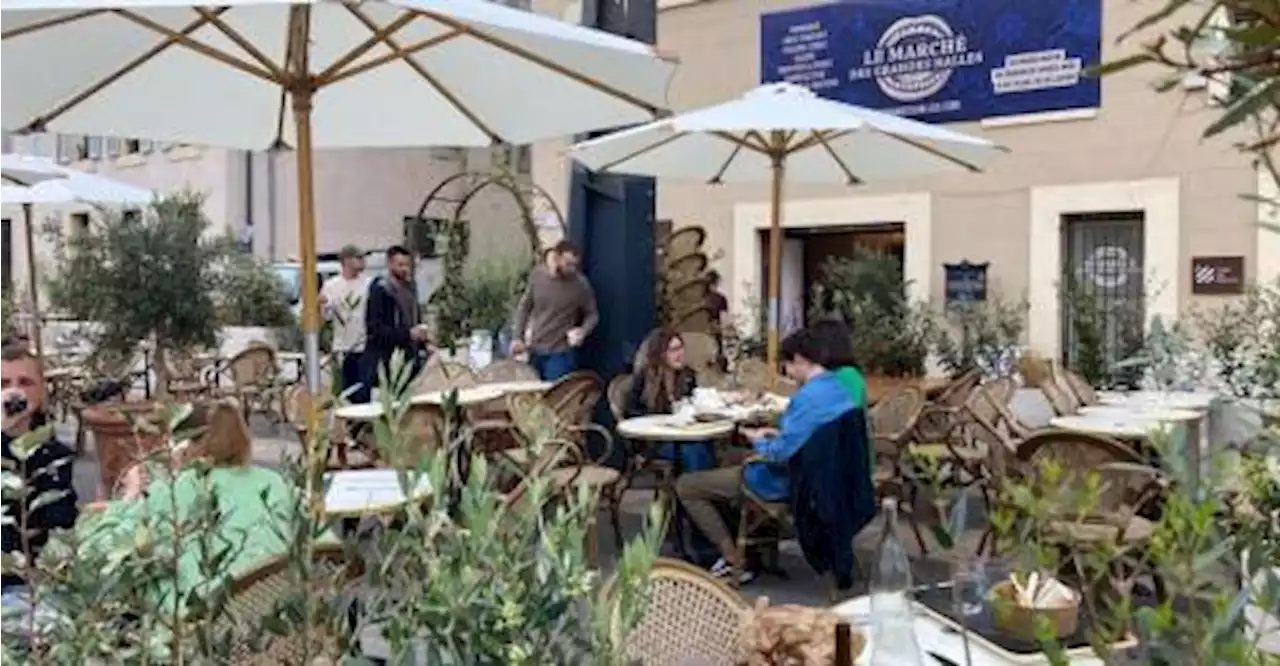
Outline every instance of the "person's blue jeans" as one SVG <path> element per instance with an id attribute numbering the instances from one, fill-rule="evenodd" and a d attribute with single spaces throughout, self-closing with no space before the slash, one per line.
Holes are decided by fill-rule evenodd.
<path id="1" fill-rule="evenodd" d="M 681 457 L 681 473 L 685 473 L 706 470 L 714 468 L 716 463 L 714 450 L 710 442 L 688 442 L 680 444 L 668 442 L 657 445 L 654 456 L 663 460 L 674 461 L 678 453 Z"/>
<path id="2" fill-rule="evenodd" d="M 546 353 L 531 353 L 530 357 L 531 364 L 542 381 L 553 382 L 577 370 L 577 362 L 575 350 L 569 350 Z"/>
<path id="3" fill-rule="evenodd" d="M 344 392 L 357 385 L 359 387 L 347 396 L 350 403 L 368 403 L 371 398 L 372 373 L 370 367 L 371 363 L 366 363 L 366 354 L 362 352 L 346 352 L 342 354 L 341 375 L 341 385 Z"/>

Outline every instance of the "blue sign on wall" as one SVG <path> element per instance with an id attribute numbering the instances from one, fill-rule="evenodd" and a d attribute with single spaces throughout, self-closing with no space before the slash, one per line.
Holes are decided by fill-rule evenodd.
<path id="1" fill-rule="evenodd" d="M 846 0 L 835 3 L 761 15 L 761 70 L 763 82 L 786 81 L 806 86 L 824 97 L 933 122 L 951 122 L 1057 110 L 1099 107 L 1101 93 L 1098 79 L 1085 76 L 1083 71 L 1099 62 L 1101 46 L 1101 0 Z"/>

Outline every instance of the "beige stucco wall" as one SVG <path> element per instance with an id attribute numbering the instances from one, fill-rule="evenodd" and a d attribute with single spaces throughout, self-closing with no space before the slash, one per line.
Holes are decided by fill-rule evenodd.
<path id="1" fill-rule="evenodd" d="M 251 168 L 246 166 L 245 153 L 214 148 L 181 146 L 164 150 L 72 162 L 67 166 L 166 194 L 187 188 L 206 195 L 205 211 L 217 231 L 228 229 L 239 234 L 253 218 L 254 253 L 278 261 L 298 258 L 296 162 L 293 152 L 256 155 Z M 403 217 L 417 214 L 425 198 L 437 185 L 463 170 L 489 172 L 496 152 L 488 150 L 379 149 L 367 150 L 319 151 L 314 159 L 318 252 L 336 252 L 343 244 L 354 243 L 371 250 L 402 242 Z M 472 257 L 509 256 L 526 251 L 528 244 L 520 229 L 517 203 L 506 190 L 488 187 L 467 205 L 464 217 L 472 224 Z M 12 269 L 15 286 L 27 283 L 26 247 L 20 206 L 4 206 L 3 217 L 12 221 Z M 35 208 L 34 216 L 38 223 L 51 217 L 66 220 L 69 213 L 89 210 L 83 205 Z M 36 235 L 37 266 L 48 266 L 50 250 L 42 237 Z M 272 158 L 276 163 L 274 206 L 269 191 L 268 162 Z M 16 136 L 14 152 L 34 153 L 31 140 Z M 453 204 L 447 203 L 431 207 L 427 215 L 452 216 Z M 455 201 L 470 188 L 459 179 L 448 196 Z M 39 144 L 48 150 L 53 142 L 47 138 Z"/>
<path id="2" fill-rule="evenodd" d="M 1146 244 L 1164 249 L 1155 263 L 1168 275 L 1152 276 L 1164 284 L 1158 306 L 1179 309 L 1202 299 L 1191 296 L 1187 272 L 1192 255 L 1244 255 L 1249 276 L 1258 268 L 1258 205 L 1239 196 L 1258 192 L 1258 178 L 1248 162 L 1231 148 L 1231 137 L 1209 143 L 1201 139 L 1201 130 L 1214 116 L 1205 91 L 1156 95 L 1149 86 L 1157 72 L 1141 71 L 1108 77 L 1103 81 L 1102 108 L 1094 112 L 1060 114 L 1076 119 L 1026 124 L 1010 121 L 956 124 L 953 128 L 987 137 L 1012 149 L 988 173 L 916 180 L 880 188 L 792 187 L 786 193 L 788 203 L 816 200 L 824 215 L 848 214 L 830 224 L 854 224 L 867 219 L 854 209 L 879 208 L 890 194 L 917 203 L 926 197 L 931 218 L 927 240 L 908 230 L 909 242 L 929 243 L 914 254 L 929 259 L 920 272 L 927 286 L 921 290 L 936 299 L 942 298 L 942 264 L 963 259 L 989 262 L 994 288 L 1012 297 L 1054 298 L 1043 293 L 1027 294 L 1032 284 L 1029 258 L 1038 255 L 1032 244 L 1032 199 L 1035 188 L 1082 185 L 1076 194 L 1109 193 L 1094 204 L 1063 189 L 1067 202 L 1079 204 L 1075 212 L 1100 211 L 1127 201 L 1110 195 L 1160 180 L 1158 191 L 1178 195 L 1155 215 L 1148 211 Z M 787 0 L 704 0 L 663 10 L 659 19 L 659 47 L 682 59 L 669 98 L 677 112 L 727 100 L 758 84 L 759 13 L 810 3 Z M 748 245 L 734 242 L 735 206 L 765 203 L 768 187 L 716 186 L 661 180 L 656 214 L 679 225 L 700 224 L 708 230 L 709 243 L 726 254 L 719 268 L 727 277 L 735 306 L 744 299 L 758 261 L 734 256 Z M 1123 55 L 1116 42 L 1120 34 L 1151 9 L 1148 3 L 1105 0 L 1104 60 Z M 548 142 L 534 147 L 534 180 L 559 197 L 565 197 L 567 164 L 561 155 L 565 142 Z M 560 16 L 566 13 L 562 0 L 544 0 L 537 9 Z M 1262 265 L 1277 271 L 1274 259 Z M 1057 339 L 1044 334 L 1045 345 Z M 907 248 L 910 275 L 912 250 Z"/>

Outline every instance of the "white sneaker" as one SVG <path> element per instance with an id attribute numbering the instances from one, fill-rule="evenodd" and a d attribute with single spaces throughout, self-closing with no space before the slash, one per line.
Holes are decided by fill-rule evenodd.
<path id="1" fill-rule="evenodd" d="M 720 579 L 729 579 L 733 573 L 733 567 L 728 564 L 726 560 L 722 557 L 717 560 L 710 568 L 710 572 L 713 577 Z M 745 570 L 738 574 L 738 584 L 746 584 L 752 582 L 756 577 L 755 571 Z"/>

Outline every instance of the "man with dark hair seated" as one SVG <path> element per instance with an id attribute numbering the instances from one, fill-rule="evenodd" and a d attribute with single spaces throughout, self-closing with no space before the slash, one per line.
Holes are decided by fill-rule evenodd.
<path id="1" fill-rule="evenodd" d="M 733 538 L 715 505 L 732 503 L 739 498 L 744 480 L 748 492 L 765 502 L 788 502 L 791 497 L 789 463 L 819 429 L 856 409 L 865 409 L 866 391 L 862 376 L 853 365 L 851 332 L 842 323 L 822 322 L 788 336 L 782 343 L 781 354 L 786 374 L 801 384 L 781 418 L 778 428 L 743 429 L 743 433 L 750 442 L 758 460 L 747 463 L 746 467 L 730 467 L 684 475 L 676 482 L 677 495 L 693 521 L 721 552 L 721 559 L 712 566 L 712 573 L 722 578 L 739 570 L 742 583 L 751 580 L 755 575 L 745 570 Z"/>

